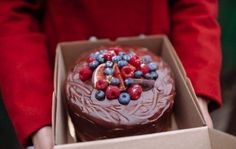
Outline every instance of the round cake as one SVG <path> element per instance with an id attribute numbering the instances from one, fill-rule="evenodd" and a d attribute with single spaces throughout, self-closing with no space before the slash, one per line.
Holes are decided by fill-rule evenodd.
<path id="1" fill-rule="evenodd" d="M 101 139 L 137 135 L 165 131 L 170 127 L 170 117 L 174 101 L 175 89 L 173 74 L 169 66 L 165 63 L 161 57 L 154 54 L 146 48 L 140 47 L 108 46 L 87 51 L 79 57 L 76 63 L 68 73 L 65 83 L 65 90 L 67 107 L 76 132 L 77 139 L 83 141 L 97 140 Z"/>

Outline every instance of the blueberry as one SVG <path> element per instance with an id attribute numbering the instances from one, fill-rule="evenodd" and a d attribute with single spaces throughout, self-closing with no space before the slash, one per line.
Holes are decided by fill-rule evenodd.
<path id="1" fill-rule="evenodd" d="M 119 85 L 120 84 L 120 80 L 117 78 L 113 77 L 111 81 L 111 85 Z"/>
<path id="2" fill-rule="evenodd" d="M 140 70 L 134 72 L 134 77 L 137 78 L 141 78 L 143 74 L 142 71 L 138 71 Z"/>
<path id="3" fill-rule="evenodd" d="M 131 57 L 132 56 L 126 54 L 122 56 L 122 59 L 126 61 L 129 61 Z"/>
<path id="4" fill-rule="evenodd" d="M 89 63 L 89 67 L 92 69 L 95 69 L 99 64 L 99 62 L 95 60 L 96 61 L 93 61 Z"/>
<path id="5" fill-rule="evenodd" d="M 129 64 L 128 63 L 128 62 L 124 60 L 120 60 L 122 61 L 118 61 L 118 66 L 121 68 Z"/>
<path id="6" fill-rule="evenodd" d="M 150 70 L 151 71 L 155 71 L 157 68 L 157 64 L 155 63 L 149 63 L 148 66 Z"/>
<path id="7" fill-rule="evenodd" d="M 110 69 L 113 65 L 113 62 L 111 61 L 106 61 L 105 65 L 107 66 L 105 67 L 110 67 Z"/>
<path id="8" fill-rule="evenodd" d="M 123 57 L 124 54 L 125 56 L 125 52 L 119 52 L 119 56 Z"/>
<path id="9" fill-rule="evenodd" d="M 126 86 L 129 86 L 133 84 L 134 82 L 135 81 L 131 78 L 128 78 L 127 80 L 126 78 L 124 82 Z"/>
<path id="10" fill-rule="evenodd" d="M 151 56 L 147 55 L 143 56 L 142 59 L 143 63 L 148 64 L 152 62 L 152 60 Z"/>
<path id="11" fill-rule="evenodd" d="M 152 71 L 150 72 L 152 79 L 156 80 L 158 77 L 158 75 L 156 71 Z"/>
<path id="12" fill-rule="evenodd" d="M 91 57 L 96 58 L 96 54 L 95 53 L 91 53 L 90 56 Z"/>
<path id="13" fill-rule="evenodd" d="M 95 58 L 95 54 L 93 53 L 92 53 L 88 56 L 91 57 Z"/>
<path id="14" fill-rule="evenodd" d="M 113 73 L 113 69 L 108 67 L 106 69 L 105 67 L 104 74 L 107 75 L 112 75 Z"/>
<path id="15" fill-rule="evenodd" d="M 113 62 L 117 63 L 121 60 L 121 56 L 114 56 L 112 59 Z"/>
<path id="16" fill-rule="evenodd" d="M 153 79 L 151 73 L 147 73 L 143 76 L 147 79 Z"/>
<path id="17" fill-rule="evenodd" d="M 100 101 L 104 100 L 105 98 L 105 92 L 101 90 L 98 90 L 95 94 L 95 98 Z"/>
<path id="18" fill-rule="evenodd" d="M 130 95 L 128 93 L 124 92 L 122 93 L 121 93 L 118 99 L 119 103 L 123 105 L 128 105 L 130 101 Z"/>
<path id="19" fill-rule="evenodd" d="M 104 59 L 102 54 L 99 54 L 96 58 L 96 60 L 100 63 L 104 63 L 105 59 Z"/>
<path id="20" fill-rule="evenodd" d="M 92 53 L 91 56 L 94 56 L 92 57 L 97 58 L 99 54 L 100 56 L 100 53 L 98 52 L 94 52 L 96 53 Z"/>
<path id="21" fill-rule="evenodd" d="M 103 54 L 107 52 L 109 50 L 105 49 L 103 49 L 99 51 L 101 52 L 99 53 Z"/>

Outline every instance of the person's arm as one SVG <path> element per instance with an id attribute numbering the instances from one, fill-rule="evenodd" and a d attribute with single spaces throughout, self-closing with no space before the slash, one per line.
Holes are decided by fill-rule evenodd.
<path id="1" fill-rule="evenodd" d="M 220 89 L 220 81 L 219 79 L 221 63 L 220 33 L 220 29 L 217 20 L 218 5 L 217 0 L 174 0 L 171 9 L 171 28 L 172 28 L 170 36 L 173 44 L 186 70 L 187 74 L 191 81 L 196 93 L 200 97 L 209 100 L 209 105 L 210 111 L 222 105 Z"/>
<path id="2" fill-rule="evenodd" d="M 13 0 L 0 0 L 0 85 L 4 103 L 14 127 L 18 138 L 21 144 L 25 146 L 29 143 L 30 137 L 43 127 L 51 125 L 51 112 L 52 84 L 52 72 L 49 63 L 48 52 L 45 43 L 44 35 L 40 32 L 38 20 L 36 19 L 37 13 L 41 6 L 37 1 Z"/>

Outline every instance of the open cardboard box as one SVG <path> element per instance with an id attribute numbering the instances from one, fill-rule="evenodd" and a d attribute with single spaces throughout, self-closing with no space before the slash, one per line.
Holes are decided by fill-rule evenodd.
<path id="1" fill-rule="evenodd" d="M 148 36 L 143 38 L 137 37 L 123 38 L 119 38 L 115 41 L 111 41 L 107 39 L 92 41 L 65 42 L 57 45 L 54 79 L 53 110 L 52 120 L 53 124 L 53 133 L 55 145 L 54 148 L 59 149 L 73 149 L 77 148 L 84 149 L 121 149 L 132 148 L 141 149 L 145 148 L 146 149 L 157 147 L 160 149 L 170 149 L 174 148 L 179 149 L 189 149 L 190 147 L 193 149 L 230 149 L 236 148 L 236 137 L 231 136 L 207 127 L 199 109 L 196 96 L 193 89 L 190 81 L 187 77 L 183 67 L 179 59 L 167 37 L 163 35 L 157 35 L 153 36 Z M 172 127 L 170 131 L 143 135 L 118 138 L 86 142 L 80 142 L 76 143 L 73 138 L 73 130 L 67 112 L 66 108 L 63 103 L 63 83 L 69 67 L 74 64 L 79 55 L 85 51 L 104 45 L 112 45 L 110 44 L 143 46 L 146 47 L 155 53 L 162 56 L 165 61 L 170 65 L 175 75 L 176 87 L 176 95 L 174 109 L 172 119 Z"/>

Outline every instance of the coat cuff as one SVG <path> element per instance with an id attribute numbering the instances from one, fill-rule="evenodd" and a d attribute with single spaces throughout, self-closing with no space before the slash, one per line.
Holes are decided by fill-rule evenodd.
<path id="1" fill-rule="evenodd" d="M 209 99 L 209 104 L 208 104 L 210 112 L 222 106 L 222 100 L 220 88 L 220 82 L 219 77 L 210 73 L 209 74 L 205 73 L 199 74 L 199 72 L 191 72 L 187 74 L 190 79 L 194 89 L 197 96 L 203 97 L 207 99 Z"/>

